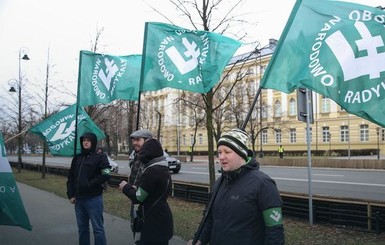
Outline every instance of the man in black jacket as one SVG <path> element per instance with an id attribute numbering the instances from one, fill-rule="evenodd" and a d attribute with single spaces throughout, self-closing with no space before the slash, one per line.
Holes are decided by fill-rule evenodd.
<path id="1" fill-rule="evenodd" d="M 235 244 L 250 245 L 282 245 L 285 243 L 284 230 L 282 219 L 282 201 L 278 190 L 275 181 L 263 172 L 259 170 L 259 164 L 253 156 L 251 151 L 247 147 L 249 139 L 248 135 L 242 130 L 238 129 L 234 129 L 222 135 L 217 144 L 218 148 L 218 159 L 221 165 L 221 170 L 222 174 L 215 184 L 209 203 L 212 204 L 210 210 L 207 211 L 207 218 L 200 231 L 195 236 L 194 243 L 191 239 L 188 244 L 199 245 L 204 244 L 219 245 L 231 245 Z"/>
<path id="2" fill-rule="evenodd" d="M 108 160 L 105 154 L 97 154 L 96 150 L 97 142 L 97 138 L 95 134 L 89 132 L 84 134 L 80 137 L 81 149 L 81 153 L 75 156 L 72 161 L 67 181 L 67 195 L 71 203 L 75 205 L 75 212 L 77 221 L 79 237 L 79 245 L 90 245 L 90 236 L 89 221 L 91 220 L 93 227 L 95 245 L 105 245 L 106 241 L 103 218 L 103 201 L 102 197 L 103 189 L 103 183 L 109 180 L 110 176 L 110 168 Z"/>

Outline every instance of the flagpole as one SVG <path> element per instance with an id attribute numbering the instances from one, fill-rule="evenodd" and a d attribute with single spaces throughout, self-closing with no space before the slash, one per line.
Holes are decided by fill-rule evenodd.
<path id="1" fill-rule="evenodd" d="M 251 116 L 252 112 L 254 109 L 256 102 L 257 102 L 262 89 L 262 87 L 259 87 L 257 91 L 253 102 L 249 109 L 248 113 L 241 127 L 242 130 L 245 130 L 247 124 Z"/>
<path id="2" fill-rule="evenodd" d="M 141 91 L 139 91 L 139 94 L 137 108 L 137 115 L 136 126 L 136 130 L 139 130 L 140 116 L 140 107 L 141 95 Z"/>
<path id="3" fill-rule="evenodd" d="M 146 53 L 146 42 L 147 38 L 148 22 L 145 22 L 145 26 L 143 42 L 142 54 L 141 71 L 140 77 L 139 92 L 138 105 L 137 109 L 137 113 L 136 130 L 140 129 L 139 128 L 140 118 L 140 107 L 141 95 L 143 87 L 144 72 L 144 68 Z"/>
<path id="4" fill-rule="evenodd" d="M 26 132 L 30 129 L 27 129 L 19 133 L 4 141 L 4 143 L 6 143 L 11 140 Z"/>
<path id="5" fill-rule="evenodd" d="M 312 169 L 311 156 L 310 133 L 310 119 L 311 121 L 310 115 L 310 103 L 312 107 L 312 105 L 310 102 L 311 97 L 310 99 L 309 93 L 312 97 L 312 92 L 310 91 L 306 88 L 306 120 L 307 128 L 306 132 L 307 142 L 307 150 L 308 170 L 308 192 L 309 198 L 308 196 L 309 208 L 309 224 L 313 226 L 313 215 L 312 194 L 312 172 L 311 167 Z"/>
<path id="6" fill-rule="evenodd" d="M 77 150 L 78 132 L 78 117 L 79 107 L 80 89 L 81 73 L 82 55 L 82 51 L 80 51 L 79 56 L 79 61 L 78 78 L 77 95 L 76 105 L 75 116 L 75 134 L 74 151 L 74 158 L 77 154 Z"/>

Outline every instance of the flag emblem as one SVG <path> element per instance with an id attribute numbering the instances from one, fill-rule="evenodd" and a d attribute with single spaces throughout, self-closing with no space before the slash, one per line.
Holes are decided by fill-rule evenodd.
<path id="1" fill-rule="evenodd" d="M 384 109 L 383 104 L 385 100 L 385 38 L 384 26 L 385 22 L 384 13 L 381 9 L 353 3 L 338 1 L 326 0 L 321 2 L 314 0 L 297 0 L 295 5 L 261 82 L 261 87 L 275 89 L 289 94 L 297 88 L 304 87 L 330 98 L 348 112 L 378 124 L 384 126 Z"/>

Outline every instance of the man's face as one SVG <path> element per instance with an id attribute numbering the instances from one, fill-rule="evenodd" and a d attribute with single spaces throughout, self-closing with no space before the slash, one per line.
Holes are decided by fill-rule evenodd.
<path id="1" fill-rule="evenodd" d="M 224 145 L 220 145 L 218 148 L 218 159 L 221 165 L 222 170 L 226 172 L 233 171 L 239 169 L 245 162 L 245 160 L 233 150 L 229 147 Z"/>
<path id="2" fill-rule="evenodd" d="M 140 151 L 141 148 L 145 141 L 145 139 L 143 138 L 132 138 L 132 142 L 134 147 L 134 149 L 136 152 Z"/>
<path id="3" fill-rule="evenodd" d="M 92 143 L 90 139 L 88 138 L 83 138 L 82 143 L 84 149 L 91 149 Z"/>

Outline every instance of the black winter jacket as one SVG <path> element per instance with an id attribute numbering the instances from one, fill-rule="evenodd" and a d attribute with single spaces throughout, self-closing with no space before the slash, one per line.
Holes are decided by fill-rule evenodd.
<path id="1" fill-rule="evenodd" d="M 110 176 L 110 166 L 106 154 L 97 154 L 96 152 L 97 138 L 95 134 L 91 133 L 84 133 L 80 138 L 82 152 L 74 157 L 71 163 L 71 167 L 68 175 L 67 184 L 67 195 L 69 199 L 73 197 L 80 198 L 85 198 L 97 196 L 103 194 L 103 183 L 109 180 Z M 91 144 L 92 146 L 90 150 L 84 149 L 82 143 L 83 138 L 87 138 L 91 139 Z"/>
<path id="2" fill-rule="evenodd" d="M 170 172 L 168 168 L 168 164 L 164 156 L 155 158 L 143 166 L 144 167 L 139 184 L 137 185 L 139 189 L 145 190 L 148 194 L 147 198 L 141 203 L 137 198 L 137 190 L 134 189 L 131 184 L 127 184 L 123 189 L 123 193 L 135 203 L 139 203 L 144 209 L 144 221 L 143 230 L 141 233 L 141 240 L 144 241 L 154 242 L 159 241 L 167 241 L 171 239 L 173 235 L 173 219 L 170 207 L 167 202 L 167 198 L 171 192 L 172 182 Z"/>
<path id="3" fill-rule="evenodd" d="M 223 172 L 221 176 L 216 183 L 214 189 L 220 184 L 217 194 L 205 224 L 199 238 L 203 244 L 218 245 L 231 245 L 235 244 L 250 245 L 281 245 L 285 243 L 283 226 L 281 222 L 270 226 L 266 225 L 263 215 L 263 211 L 281 209 L 283 203 L 275 183 L 271 178 L 259 170 L 259 164 L 253 157 L 246 165 L 242 166 L 239 170 L 227 173 Z M 274 218 L 278 218 L 282 221 L 281 214 Z"/>

